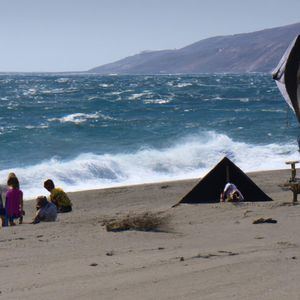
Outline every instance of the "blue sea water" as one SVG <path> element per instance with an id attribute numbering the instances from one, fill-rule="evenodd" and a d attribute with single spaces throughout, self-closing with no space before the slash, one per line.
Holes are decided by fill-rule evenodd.
<path id="1" fill-rule="evenodd" d="M 180 75 L 160 76 L 102 76 L 90 74 L 1 74 L 0 79 L 0 183 L 4 183 L 9 172 L 14 171 L 19 178 L 26 198 L 45 193 L 42 186 L 44 179 L 51 178 L 67 191 L 106 187 L 200 177 L 216 164 L 225 154 L 245 171 L 263 170 L 285 168 L 284 161 L 299 158 L 296 139 L 300 131 L 293 113 L 289 111 L 276 86 L 269 74 L 233 75 L 196 75 L 184 76 Z"/>

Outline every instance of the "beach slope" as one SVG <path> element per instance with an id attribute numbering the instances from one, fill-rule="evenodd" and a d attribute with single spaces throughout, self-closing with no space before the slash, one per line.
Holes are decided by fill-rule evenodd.
<path id="1" fill-rule="evenodd" d="M 300 241 L 300 206 L 291 206 L 292 193 L 277 186 L 289 178 L 290 170 L 267 171 L 248 174 L 274 201 L 266 203 L 216 204 L 180 205 L 175 208 L 170 208 L 196 184 L 197 180 L 178 181 L 73 193 L 69 194 L 74 204 L 74 212 L 60 216 L 58 222 L 33 225 L 28 224 L 0 229 L 0 283 L 0 298 L 9 299 L 197 299 L 299 299 L 300 291 L 300 257 L 299 253 Z M 162 231 L 154 232 L 129 231 L 119 232 L 107 232 L 102 223 L 106 220 L 146 212 L 158 213 L 169 218 L 169 223 Z M 277 220 L 277 224 L 252 224 L 255 219 L 269 217 Z M 33 201 L 25 202 L 26 214 L 25 221 L 29 221 L 33 213 Z"/>

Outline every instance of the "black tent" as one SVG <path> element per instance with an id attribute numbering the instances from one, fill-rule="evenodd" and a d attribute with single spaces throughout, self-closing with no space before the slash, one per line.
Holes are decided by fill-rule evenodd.
<path id="1" fill-rule="evenodd" d="M 249 177 L 230 160 L 226 156 L 189 192 L 189 193 L 182 198 L 178 204 L 183 203 L 215 203 L 220 201 L 220 195 L 224 188 L 227 182 L 234 183 L 244 196 L 244 201 L 272 201 L 272 199 L 263 192 Z"/>
<path id="2" fill-rule="evenodd" d="M 280 61 L 278 65 L 275 69 L 272 74 L 274 79 L 279 89 L 287 103 L 292 108 L 296 115 L 299 123 L 300 123 L 300 35 L 298 35 L 292 42 L 287 49 Z"/>

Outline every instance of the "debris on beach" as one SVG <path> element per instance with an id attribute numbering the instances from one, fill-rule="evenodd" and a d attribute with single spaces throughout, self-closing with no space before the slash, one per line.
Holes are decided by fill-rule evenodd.
<path id="1" fill-rule="evenodd" d="M 169 220 L 169 216 L 163 215 L 162 212 L 155 213 L 149 212 L 139 214 L 129 214 L 124 217 L 117 218 L 103 221 L 102 224 L 107 229 L 105 230 L 115 232 L 131 230 L 144 231 L 153 231 L 151 232 L 165 231 L 167 225 Z"/>
<path id="2" fill-rule="evenodd" d="M 92 263 L 88 266 L 94 266 L 92 267 L 97 266 L 99 265 L 96 263 Z"/>
<path id="3" fill-rule="evenodd" d="M 194 257 L 195 258 L 206 258 L 207 259 L 215 256 L 219 256 L 215 254 L 207 253 L 209 254 L 199 254 Z"/>
<path id="4" fill-rule="evenodd" d="M 169 185 L 163 185 L 162 184 L 161 189 L 165 189 L 169 188 Z"/>
<path id="5" fill-rule="evenodd" d="M 277 220 L 270 218 L 260 218 L 255 220 L 254 219 L 253 224 L 271 223 L 273 224 L 277 223 Z"/>

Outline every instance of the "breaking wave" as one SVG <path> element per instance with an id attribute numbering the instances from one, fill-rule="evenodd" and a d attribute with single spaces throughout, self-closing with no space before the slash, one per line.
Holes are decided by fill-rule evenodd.
<path id="1" fill-rule="evenodd" d="M 242 169 L 247 172 L 252 171 L 278 169 L 286 168 L 285 161 L 299 158 L 296 145 L 290 144 L 281 145 L 277 144 L 259 145 L 253 145 L 235 141 L 223 134 L 218 134 L 214 132 L 209 132 L 204 134 L 189 136 L 179 141 L 170 147 L 161 149 L 144 148 L 132 153 L 109 154 L 99 155 L 91 153 L 84 153 L 71 160 L 63 161 L 56 158 L 35 165 L 22 168 L 10 169 L 0 171 L 0 178 L 5 178 L 9 172 L 15 172 L 19 177 L 26 200 L 47 192 L 43 188 L 43 181 L 48 178 L 52 178 L 58 186 L 62 187 L 67 191 L 74 191 L 146 183 L 201 177 L 226 155 Z"/>

